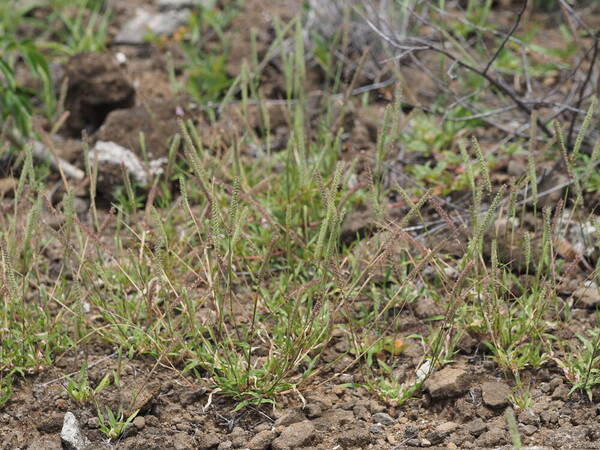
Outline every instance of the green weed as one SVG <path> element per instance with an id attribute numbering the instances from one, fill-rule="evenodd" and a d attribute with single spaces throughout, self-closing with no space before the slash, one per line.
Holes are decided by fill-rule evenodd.
<path id="1" fill-rule="evenodd" d="M 583 335 L 578 335 L 579 345 L 575 347 L 571 348 L 572 353 L 567 357 L 566 361 L 560 363 L 565 373 L 567 379 L 572 385 L 571 393 L 579 390 L 585 393 L 591 402 L 593 398 L 592 388 L 600 383 L 600 330 L 596 329 L 587 331 L 587 336 Z M 597 323 L 599 318 L 596 318 Z"/>
<path id="2" fill-rule="evenodd" d="M 99 408 L 97 411 L 97 416 L 99 420 L 99 429 L 104 435 L 110 439 L 115 439 L 123 434 L 128 426 L 131 426 L 131 424 L 137 415 L 138 411 L 133 412 L 129 417 L 125 418 L 123 412 L 115 413 L 108 407 L 105 407 L 105 411 L 103 413 Z"/>
<path id="3" fill-rule="evenodd" d="M 51 5 L 52 12 L 48 20 L 55 21 L 59 24 L 55 32 L 56 36 L 52 36 L 50 40 L 45 40 L 41 45 L 59 54 L 71 56 L 83 52 L 96 52 L 105 50 L 108 39 L 108 27 L 111 17 L 111 11 L 105 0 L 77 0 L 73 2 L 65 2 L 61 0 L 54 0 Z"/>
<path id="4" fill-rule="evenodd" d="M 111 381 L 111 374 L 106 374 L 94 389 L 91 387 L 88 376 L 87 365 L 84 364 L 81 368 L 76 378 L 73 378 L 69 376 L 66 377 L 66 384 L 64 385 L 64 389 L 72 400 L 79 404 L 83 404 L 93 399 L 100 392 L 110 385 Z"/>

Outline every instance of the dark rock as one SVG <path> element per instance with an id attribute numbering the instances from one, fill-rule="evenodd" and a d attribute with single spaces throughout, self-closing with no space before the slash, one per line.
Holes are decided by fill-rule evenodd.
<path id="1" fill-rule="evenodd" d="M 53 414 L 48 417 L 42 418 L 36 426 L 37 430 L 43 433 L 55 433 L 62 429 L 63 423 L 64 415 L 59 413 L 60 414 Z"/>
<path id="2" fill-rule="evenodd" d="M 322 413 L 322 409 L 319 403 L 310 403 L 305 407 L 306 416 L 311 419 L 315 418 L 320 417 Z"/>
<path id="3" fill-rule="evenodd" d="M 485 448 L 489 448 L 497 446 L 506 444 L 508 442 L 507 435 L 507 431 L 495 427 L 484 433 L 478 438 L 476 443 L 480 446 Z"/>
<path id="4" fill-rule="evenodd" d="M 526 425 L 531 425 L 538 426 L 540 423 L 540 417 L 533 410 L 529 409 L 519 412 L 518 417 L 518 422 L 519 422 Z"/>
<path id="5" fill-rule="evenodd" d="M 460 426 L 456 423 L 452 422 L 446 422 L 441 424 L 427 434 L 427 438 L 431 443 L 435 445 L 440 443 Z"/>
<path id="6" fill-rule="evenodd" d="M 229 440 L 231 441 L 234 448 L 239 448 L 244 447 L 246 443 L 248 438 L 248 434 L 243 428 L 239 427 L 235 427 L 232 431 L 228 436 Z"/>
<path id="7" fill-rule="evenodd" d="M 352 411 L 347 411 L 339 409 L 332 409 L 324 412 L 321 416 L 312 421 L 314 425 L 319 431 L 328 432 L 332 431 L 336 428 L 342 425 L 351 423 L 355 421 L 354 415 Z"/>
<path id="8" fill-rule="evenodd" d="M 272 442 L 276 437 L 276 432 L 269 430 L 265 430 L 258 433 L 248 442 L 247 447 L 251 450 L 265 450 L 269 448 Z"/>
<path id="9" fill-rule="evenodd" d="M 541 412 L 540 417 L 543 423 L 550 424 L 555 424 L 557 423 L 559 418 L 559 414 L 557 410 L 553 409 L 549 409 Z"/>
<path id="10" fill-rule="evenodd" d="M 476 437 L 480 436 L 483 432 L 487 430 L 487 426 L 483 420 L 479 418 L 470 422 L 465 425 L 465 429 L 474 436 Z"/>
<path id="11" fill-rule="evenodd" d="M 89 132 L 93 132 L 102 124 L 109 113 L 114 110 L 133 106 L 135 98 L 135 90 L 119 66 L 112 54 L 91 52 L 74 55 L 65 65 L 65 75 L 68 79 L 68 88 L 65 103 L 65 109 L 71 112 L 66 122 L 67 130 L 75 137 L 80 137 L 81 131 L 85 129 Z"/>
<path id="12" fill-rule="evenodd" d="M 370 433 L 365 427 L 356 426 L 348 430 L 344 430 L 338 438 L 337 442 L 344 447 L 359 447 L 363 448 L 371 442 L 372 438 Z"/>
<path id="13" fill-rule="evenodd" d="M 283 430 L 278 438 L 272 442 L 272 450 L 288 450 L 297 448 L 306 444 L 314 438 L 315 434 L 315 428 L 311 422 L 307 421 L 294 423 Z"/>
<path id="14" fill-rule="evenodd" d="M 568 401 L 570 394 L 570 389 L 567 385 L 563 384 L 559 384 L 554 390 L 552 394 L 552 398 L 553 400 L 557 400 Z"/>
<path id="15" fill-rule="evenodd" d="M 487 406 L 491 408 L 497 409 L 505 407 L 509 404 L 509 397 L 511 394 L 511 389 L 506 383 L 500 382 L 486 382 L 481 385 L 483 403 Z"/>
<path id="16" fill-rule="evenodd" d="M 372 418 L 375 422 L 383 425 L 386 426 L 394 425 L 396 422 L 389 414 L 381 412 L 380 412 L 373 414 Z"/>
<path id="17" fill-rule="evenodd" d="M 469 387 L 469 374 L 463 369 L 448 367 L 434 373 L 425 381 L 424 386 L 433 399 L 456 397 L 465 393 Z"/>
<path id="18" fill-rule="evenodd" d="M 520 425 L 519 427 L 519 431 L 523 434 L 527 436 L 531 436 L 532 435 L 537 431 L 537 427 L 536 427 L 532 425 Z"/>
<path id="19" fill-rule="evenodd" d="M 200 450 L 207 450 L 216 449 L 222 440 L 219 434 L 213 433 L 202 433 L 197 439 L 197 448 Z"/>

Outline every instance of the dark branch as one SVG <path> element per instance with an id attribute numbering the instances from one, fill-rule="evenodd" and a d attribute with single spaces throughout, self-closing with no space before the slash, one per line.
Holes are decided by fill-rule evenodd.
<path id="1" fill-rule="evenodd" d="M 493 56 L 489 61 L 486 66 L 482 73 L 484 77 L 485 76 L 493 63 L 497 58 L 502 50 L 505 46 L 508 41 L 512 36 L 515 32 L 519 25 L 522 17 L 526 9 L 528 4 L 528 0 L 524 0 L 522 8 L 517 15 L 517 19 L 513 25 L 513 26 L 509 32 L 505 37 Z"/>

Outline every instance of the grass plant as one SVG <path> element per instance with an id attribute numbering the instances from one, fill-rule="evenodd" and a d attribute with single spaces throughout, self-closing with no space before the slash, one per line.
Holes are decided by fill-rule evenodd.
<path id="1" fill-rule="evenodd" d="M 571 386 L 590 395 L 598 382 L 599 335 L 596 327 L 580 333 L 581 353 L 562 342 L 555 331 L 565 326 L 568 310 L 560 288 L 578 266 L 586 266 L 579 255 L 563 251 L 569 221 L 592 221 L 586 194 L 594 189 L 600 144 L 588 156 L 579 152 L 596 113 L 593 102 L 573 148 L 567 148 L 561 123 L 555 121 L 556 142 L 550 147 L 563 157 L 570 183 L 561 202 L 544 207 L 538 185 L 539 164 L 535 150 L 520 140 L 499 150 L 528 156 L 526 173 L 521 178 L 499 183 L 493 172 L 499 154 L 490 155 L 477 139 L 464 140 L 469 124 L 443 127 L 417 111 L 405 118 L 400 95 L 384 114 L 366 182 L 358 187 L 352 183 L 356 164 L 345 157 L 343 119 L 352 100 L 350 92 L 332 92 L 347 101 L 341 111 L 328 102 L 315 119 L 306 88 L 307 54 L 301 21 L 275 25 L 275 41 L 262 62 L 252 54 L 238 78 L 227 78 L 219 55 L 191 54 L 203 30 L 211 29 L 222 39 L 226 18 L 204 11 L 196 20 L 184 52 L 192 68 L 189 88 L 196 99 L 221 101 L 213 116 L 236 101 L 244 115 L 239 133 L 222 154 L 213 151 L 192 121 L 181 121 L 172 142 L 166 179 L 157 180 L 158 192 L 155 203 L 142 202 L 126 173 L 123 188 L 108 213 L 96 205 L 96 167 L 86 166 L 90 198 L 89 221 L 76 215 L 71 185 L 59 205 L 50 203 L 45 195 L 44 176 L 34 165 L 31 149 L 24 149 L 13 200 L 0 219 L 0 406 L 20 379 L 52 365 L 57 357 L 76 347 L 98 342 L 132 358 L 146 356 L 204 380 L 237 403 L 237 408 L 276 402 L 280 394 L 297 391 L 323 375 L 348 355 L 342 370 L 359 368 L 364 386 L 399 404 L 418 394 L 426 377 L 466 353 L 461 344 L 467 337 L 480 341 L 483 357 L 491 359 L 516 387 L 512 402 L 521 409 L 532 404 L 523 374 L 556 359 L 560 349 L 567 349 L 561 365 Z M 46 115 L 55 119 L 58 110 L 43 49 L 65 54 L 104 48 L 109 14 L 103 3 L 79 0 L 75 16 L 56 10 L 63 35 L 56 46 L 0 40 L 0 72 L 6 83 L 0 86 L 0 111 L 5 121 L 10 117 L 24 133 L 31 132 L 32 99 L 37 99 Z M 285 89 L 284 109 L 290 135 L 285 150 L 273 152 L 268 103 L 260 91 L 260 74 L 278 49 Z M 372 235 L 387 234 L 364 260 L 356 256 L 357 243 L 342 240 L 344 221 L 355 207 L 364 203 L 373 213 Z M 388 183 L 386 167 L 400 144 L 422 157 L 406 171 L 416 182 L 414 190 Z M 425 298 L 439 307 L 419 333 L 406 334 L 404 314 Z M 83 366 L 78 377 L 67 379 L 66 390 L 76 403 L 85 403 L 109 385 L 105 380 L 92 389 Z M 135 417 L 98 406 L 100 429 L 108 438 L 117 438 Z M 17 85 L 15 77 L 16 51 L 45 87 L 37 96 Z M 332 87 L 342 86 L 342 70 L 321 43 L 316 54 Z M 417 341 L 424 351 L 416 371 L 401 373 L 407 339 Z M 401 218 L 391 221 L 388 213 L 391 195 L 405 200 Z M 331 359 L 327 353 L 341 335 L 346 341 L 345 355 Z M 261 129 L 248 125 L 250 104 L 260 106 Z M 469 2 L 473 22 L 485 23 L 491 2 L 479 11 Z M 264 136 L 262 157 L 249 157 L 246 150 L 261 140 Z M 449 211 L 446 205 L 461 193 L 464 207 Z M 436 236 L 428 219 L 434 215 L 443 234 Z M 586 267 L 588 279 L 598 281 L 598 267 Z M 62 257 L 54 263 L 44 255 L 57 249 Z M 520 445 L 513 418 L 509 418 L 515 446 Z M 0 28 L 14 34 L 17 29 L 5 20 Z M 403 133 L 401 125 L 413 121 L 412 133 Z M 45 223 L 49 218 L 61 218 L 59 227 Z M 456 244 L 454 255 L 448 251 L 448 243 Z"/>

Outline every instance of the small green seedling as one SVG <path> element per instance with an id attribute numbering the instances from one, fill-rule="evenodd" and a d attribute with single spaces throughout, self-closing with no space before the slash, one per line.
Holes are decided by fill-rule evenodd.
<path id="1" fill-rule="evenodd" d="M 513 388 L 513 392 L 508 398 L 511 404 L 515 407 L 521 410 L 525 410 L 530 408 L 534 405 L 534 401 L 531 395 L 530 390 L 530 386 L 519 385 Z"/>
<path id="2" fill-rule="evenodd" d="M 124 414 L 121 410 L 117 415 L 106 405 L 104 414 L 98 407 L 97 414 L 99 421 L 99 429 L 104 435 L 110 439 L 115 439 L 122 435 L 126 429 L 132 422 L 140 411 L 137 410 L 131 414 L 128 418 L 124 420 Z"/>
<path id="3" fill-rule="evenodd" d="M 561 364 L 567 376 L 568 381 L 572 384 L 571 393 L 578 390 L 586 393 L 591 402 L 593 395 L 592 391 L 593 387 L 600 384 L 600 370 L 598 367 L 600 363 L 600 329 L 588 330 L 589 338 L 583 335 L 577 336 L 583 346 L 579 351 L 574 351 L 566 363 Z"/>
<path id="4" fill-rule="evenodd" d="M 0 379 L 0 407 L 7 403 L 9 399 L 12 392 L 12 377 L 8 376 Z"/>
<path id="5" fill-rule="evenodd" d="M 68 376 L 66 378 L 67 381 L 64 387 L 70 398 L 79 404 L 84 404 L 110 385 L 111 381 L 111 375 L 107 373 L 96 387 L 97 388 L 92 388 L 89 382 L 87 368 L 87 364 L 84 364 L 81 368 L 78 375 L 75 379 Z"/>

